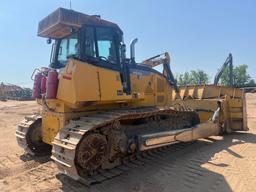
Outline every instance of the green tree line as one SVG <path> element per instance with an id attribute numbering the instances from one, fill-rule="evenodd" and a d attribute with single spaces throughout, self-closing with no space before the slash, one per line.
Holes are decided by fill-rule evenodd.
<path id="1" fill-rule="evenodd" d="M 210 77 L 207 73 L 202 70 L 191 70 L 191 71 L 183 73 L 183 74 L 176 75 L 176 77 L 178 85 L 195 85 L 210 84 Z M 248 87 L 252 86 L 256 86 L 255 82 L 248 73 L 248 66 L 244 64 L 234 67 L 233 71 L 234 77 L 234 85 L 235 87 L 239 87 L 248 86 Z M 229 68 L 226 68 L 220 78 L 219 84 L 222 85 L 228 85 L 229 79 Z"/>

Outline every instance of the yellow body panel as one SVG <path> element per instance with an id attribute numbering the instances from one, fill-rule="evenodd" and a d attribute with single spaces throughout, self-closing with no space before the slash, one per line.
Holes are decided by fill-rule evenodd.
<path id="1" fill-rule="evenodd" d="M 132 91 L 135 93 L 141 94 L 142 93 L 144 94 L 144 98 L 143 101 L 137 101 L 139 102 L 143 105 L 155 105 L 155 94 L 154 96 L 155 91 L 154 80 L 154 76 L 152 73 L 148 72 L 144 72 L 144 73 L 138 70 L 134 70 L 131 74 L 131 83 Z"/>
<path id="2" fill-rule="evenodd" d="M 51 143 L 58 132 L 60 128 L 61 126 L 62 128 L 65 124 L 64 117 L 65 116 L 56 114 L 49 112 L 45 112 L 43 113 L 42 124 L 42 138 L 45 143 L 51 144 Z"/>
<path id="3" fill-rule="evenodd" d="M 82 102 L 92 102 L 122 100 L 128 100 L 132 98 L 127 96 L 123 93 L 123 89 L 120 77 L 120 73 L 117 71 L 107 69 L 99 67 L 83 62 L 74 59 L 70 59 L 68 63 L 64 69 L 61 73 L 59 83 L 57 98 L 65 102 L 73 104 L 78 104 Z"/>
<path id="4" fill-rule="evenodd" d="M 99 101 L 100 99 L 100 95 L 98 77 L 98 68 L 92 65 L 75 60 L 71 59 L 68 63 L 67 65 L 61 73 L 59 83 L 57 98 L 64 101 L 74 104 L 81 101 Z"/>
<path id="5" fill-rule="evenodd" d="M 124 98 L 123 87 L 121 82 L 120 73 L 117 71 L 115 71 L 111 70 L 102 68 L 98 68 L 99 81 L 100 91 L 100 100 L 103 101 L 122 100 L 126 98 Z"/>
<path id="6" fill-rule="evenodd" d="M 157 73 L 147 71 L 137 70 L 132 70 L 131 74 L 131 78 L 132 92 L 144 95 L 144 99 L 138 102 L 137 101 L 137 105 L 152 105 L 163 106 L 171 104 L 172 97 L 171 99 L 172 92 L 172 89 L 170 85 L 167 81 L 165 77 L 162 76 Z"/>

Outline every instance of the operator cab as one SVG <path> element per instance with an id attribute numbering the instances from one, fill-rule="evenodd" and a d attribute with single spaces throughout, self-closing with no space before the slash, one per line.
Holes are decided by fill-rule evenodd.
<path id="1" fill-rule="evenodd" d="M 122 53 L 121 55 L 123 40 L 123 34 L 120 28 L 115 24 L 102 19 L 98 16 L 91 16 L 71 10 L 60 8 L 45 18 L 39 23 L 38 34 L 40 36 L 55 40 L 52 46 L 52 49 L 50 63 L 50 67 L 57 69 L 65 67 L 69 58 L 73 57 L 73 58 L 92 64 L 116 70 L 121 70 Z"/>

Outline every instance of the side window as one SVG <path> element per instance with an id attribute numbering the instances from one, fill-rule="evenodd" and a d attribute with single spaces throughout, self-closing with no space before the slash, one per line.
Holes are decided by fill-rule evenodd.
<path id="1" fill-rule="evenodd" d="M 96 50 L 95 43 L 94 32 L 94 28 L 92 27 L 86 27 L 85 34 L 86 38 L 85 36 L 85 55 L 91 57 L 96 57 Z"/>
<path id="2" fill-rule="evenodd" d="M 98 51 L 99 57 L 104 57 L 102 58 L 113 64 L 117 64 L 118 62 L 116 49 L 116 45 L 113 30 L 110 28 L 99 28 L 101 27 L 97 28 L 96 29 L 97 43 L 98 47 Z"/>
<path id="3" fill-rule="evenodd" d="M 62 39 L 60 44 L 58 56 L 58 61 L 63 62 L 65 62 L 67 59 L 67 51 L 68 39 Z"/>
<path id="4" fill-rule="evenodd" d="M 71 36 L 69 39 L 68 52 L 67 54 L 68 56 L 73 55 L 77 55 L 78 53 L 78 42 L 77 35 L 75 36 Z"/>
<path id="5" fill-rule="evenodd" d="M 63 64 L 67 61 L 67 57 L 73 55 L 78 55 L 78 43 L 77 34 L 75 33 L 68 37 L 61 40 L 58 55 L 58 61 Z"/>

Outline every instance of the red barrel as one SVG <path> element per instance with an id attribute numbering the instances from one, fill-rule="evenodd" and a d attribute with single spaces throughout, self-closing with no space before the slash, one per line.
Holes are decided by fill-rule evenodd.
<path id="1" fill-rule="evenodd" d="M 41 80 L 41 94 L 45 94 L 46 92 L 46 84 L 47 80 L 46 76 L 43 76 Z"/>
<path id="2" fill-rule="evenodd" d="M 48 72 L 48 75 L 46 83 L 46 98 L 49 99 L 55 99 L 57 94 L 58 82 L 58 74 L 56 70 L 53 69 Z"/>
<path id="3" fill-rule="evenodd" d="M 40 98 L 41 94 L 41 82 L 43 75 L 40 73 L 38 73 L 35 75 L 34 82 L 32 96 L 34 98 Z"/>

